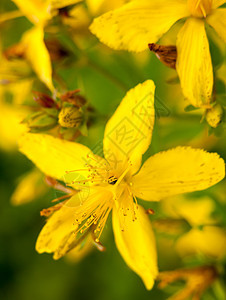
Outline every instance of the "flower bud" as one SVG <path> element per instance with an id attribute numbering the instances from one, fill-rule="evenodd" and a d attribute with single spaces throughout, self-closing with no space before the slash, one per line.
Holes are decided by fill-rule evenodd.
<path id="1" fill-rule="evenodd" d="M 75 90 L 66 92 L 65 94 L 61 95 L 60 99 L 61 99 L 62 102 L 66 102 L 70 103 L 79 108 L 86 104 L 86 101 L 84 97 L 80 95 L 78 95 L 79 89 L 77 89 Z"/>
<path id="2" fill-rule="evenodd" d="M 60 112 L 58 117 L 59 119 L 59 123 L 62 127 L 71 128 L 75 128 L 79 126 L 82 122 L 83 119 L 81 111 L 77 108 L 73 106 L 66 106 L 68 107 L 63 107 Z"/>
<path id="3" fill-rule="evenodd" d="M 51 128 L 55 127 L 57 123 L 57 119 L 53 117 L 48 115 L 44 112 L 39 111 L 28 116 L 23 122 L 24 123 L 26 123 L 30 129 L 31 132 L 40 132 L 51 129 Z"/>
<path id="4" fill-rule="evenodd" d="M 51 108 L 56 107 L 56 103 L 55 102 L 51 97 L 46 94 L 38 92 L 33 92 L 33 99 L 41 106 L 47 108 Z"/>
<path id="5" fill-rule="evenodd" d="M 223 114 L 223 110 L 220 104 L 215 104 L 212 108 L 207 110 L 206 113 L 206 119 L 208 123 L 211 127 L 216 128 L 218 126 L 222 119 Z"/>

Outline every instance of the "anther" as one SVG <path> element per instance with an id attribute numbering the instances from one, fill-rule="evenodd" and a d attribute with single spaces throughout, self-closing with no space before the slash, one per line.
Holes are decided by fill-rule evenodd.
<path id="1" fill-rule="evenodd" d="M 109 184 L 114 185 L 115 185 L 118 179 L 114 176 L 110 176 L 107 181 Z"/>
<path id="2" fill-rule="evenodd" d="M 152 215 L 156 213 L 155 212 L 153 209 L 150 208 L 146 210 L 146 214 Z"/>

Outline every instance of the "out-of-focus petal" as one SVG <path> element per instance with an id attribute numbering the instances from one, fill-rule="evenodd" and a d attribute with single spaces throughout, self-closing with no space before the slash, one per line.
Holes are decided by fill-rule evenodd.
<path id="1" fill-rule="evenodd" d="M 24 34 L 22 40 L 22 44 L 24 45 L 25 49 L 25 56 L 32 66 L 34 70 L 42 82 L 44 82 L 51 91 L 55 90 L 54 89 L 52 81 L 52 68 L 51 63 L 50 56 L 44 42 L 44 32 L 42 27 L 38 26 L 31 29 Z"/>
<path id="2" fill-rule="evenodd" d="M 203 254 L 215 259 L 220 259 L 226 256 L 225 250 L 226 248 L 226 235 L 225 231 L 218 227 L 206 226 L 202 230 L 194 228 L 186 234 L 184 235 L 177 241 L 176 246 L 177 251 L 179 252 L 181 256 L 199 254 Z"/>
<path id="3" fill-rule="evenodd" d="M 225 8 L 223 9 L 217 9 L 212 12 L 207 18 L 207 22 L 211 25 L 222 39 L 225 43 L 226 41 L 226 10 Z"/>
<path id="4" fill-rule="evenodd" d="M 50 1 L 42 0 L 12 0 L 18 7 L 21 11 L 31 22 L 35 24 L 39 24 L 43 25 L 47 20 L 51 18 L 50 7 Z"/>

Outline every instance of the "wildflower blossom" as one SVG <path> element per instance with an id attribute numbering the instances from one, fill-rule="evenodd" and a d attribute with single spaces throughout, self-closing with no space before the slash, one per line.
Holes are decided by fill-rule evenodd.
<path id="1" fill-rule="evenodd" d="M 90 149 L 80 144 L 58 139 L 51 136 L 38 134 L 27 134 L 20 140 L 20 150 L 25 154 L 46 174 L 59 180 L 63 180 L 78 191 L 68 200 L 64 202 L 59 210 L 53 213 L 42 230 L 37 241 L 36 248 L 38 252 L 54 252 L 54 258 L 59 258 L 78 245 L 79 239 L 91 231 L 95 236 L 95 241 L 98 242 L 110 212 L 112 211 L 114 235 L 117 247 L 128 266 L 140 276 L 144 282 L 147 289 L 151 289 L 158 272 L 155 241 L 147 213 L 137 202 L 137 197 L 149 201 L 157 201 L 168 196 L 207 188 L 215 184 L 223 178 L 225 173 L 224 161 L 215 153 L 208 153 L 202 150 L 188 147 L 180 147 L 159 153 L 151 157 L 141 166 L 142 155 L 146 152 L 151 140 L 155 114 L 154 109 L 154 83 L 149 79 L 129 91 L 106 126 L 103 143 L 104 158 L 92 153 Z"/>
<path id="2" fill-rule="evenodd" d="M 155 43 L 165 33 L 169 30 L 174 23 L 183 18 L 188 18 L 178 34 L 176 44 L 178 53 L 176 67 L 180 80 L 182 89 L 185 97 L 196 107 L 208 108 L 211 101 L 213 82 L 213 72 L 208 40 L 206 35 L 205 26 L 206 21 L 225 42 L 226 32 L 226 8 L 218 8 L 225 2 L 216 0 L 174 0 L 168 1 L 164 0 L 156 1 L 142 0 L 140 1 L 133 1 L 116 10 L 107 13 L 95 19 L 90 28 L 93 33 L 96 34 L 100 41 L 115 49 L 123 49 L 138 52 L 147 49 L 149 43 Z"/>

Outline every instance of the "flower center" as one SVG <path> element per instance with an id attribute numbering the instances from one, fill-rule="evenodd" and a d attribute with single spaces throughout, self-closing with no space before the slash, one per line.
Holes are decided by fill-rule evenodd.
<path id="1" fill-rule="evenodd" d="M 70 184 L 75 188 L 81 192 L 84 190 L 88 190 L 88 196 L 83 198 L 79 205 L 75 207 L 75 220 L 78 226 L 76 234 L 84 234 L 87 230 L 91 230 L 95 236 L 95 242 L 98 243 L 108 217 L 114 205 L 118 208 L 121 207 L 122 215 L 125 217 L 128 211 L 132 212 L 133 220 L 136 220 L 136 215 L 137 201 L 130 191 L 130 187 L 128 185 L 128 179 L 130 176 L 131 163 L 120 173 L 116 170 L 112 169 L 109 163 L 104 159 L 95 155 L 93 156 L 87 156 L 88 162 L 85 164 L 84 169 L 70 170 L 65 173 L 68 174 L 74 174 L 75 180 L 70 181 Z M 124 204 L 121 203 L 121 197 L 126 191 L 131 201 L 124 201 Z"/>
<path id="2" fill-rule="evenodd" d="M 115 176 L 110 176 L 108 179 L 108 183 L 112 185 L 115 185 L 118 180 Z"/>
<path id="3" fill-rule="evenodd" d="M 188 0 L 187 4 L 192 16 L 200 18 L 206 18 L 206 16 L 210 13 L 212 6 L 212 0 Z"/>

